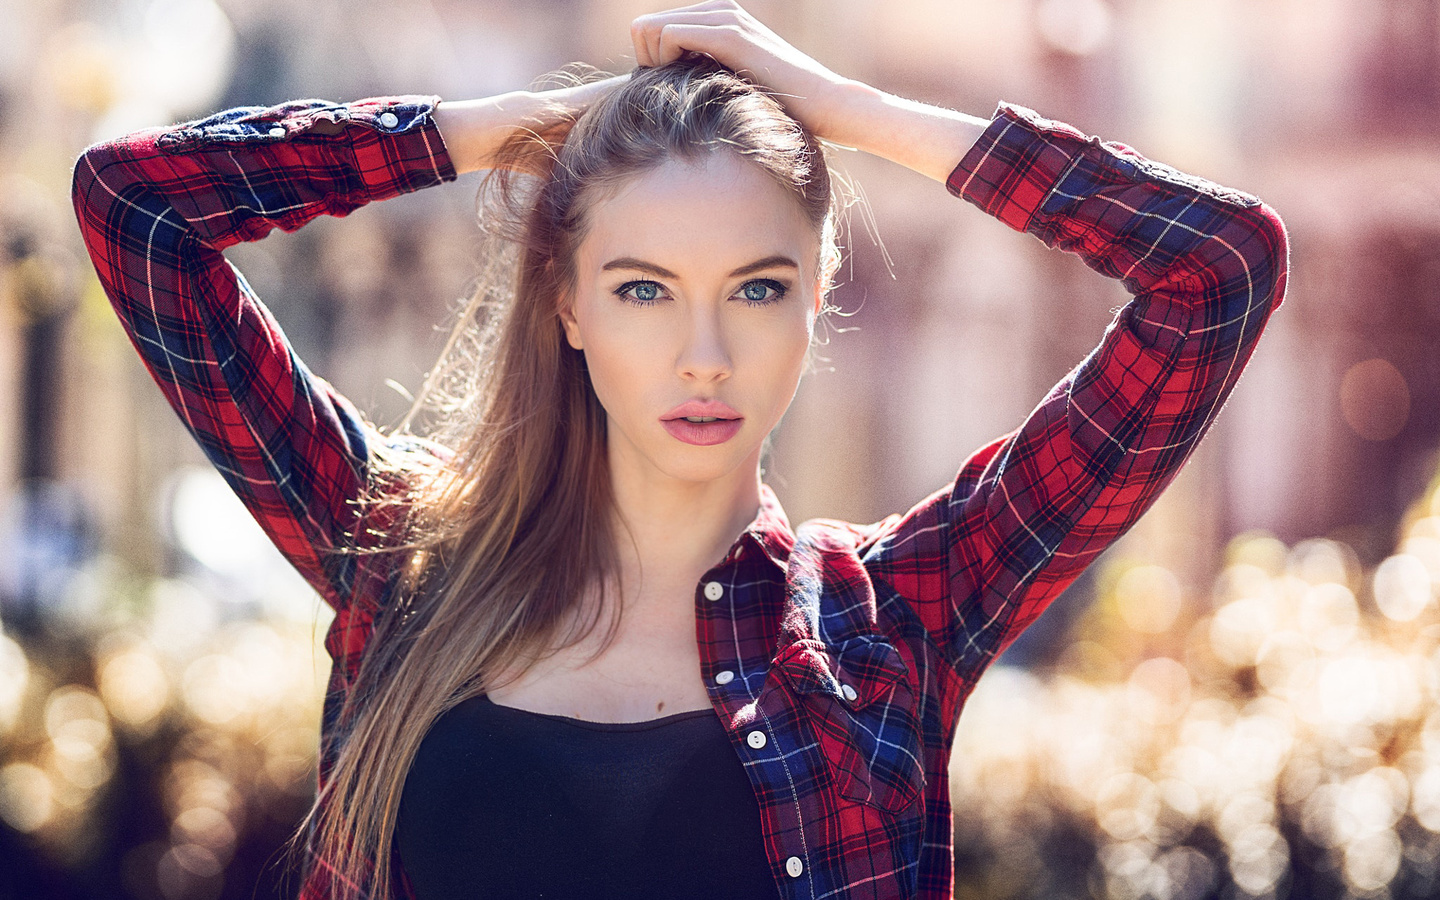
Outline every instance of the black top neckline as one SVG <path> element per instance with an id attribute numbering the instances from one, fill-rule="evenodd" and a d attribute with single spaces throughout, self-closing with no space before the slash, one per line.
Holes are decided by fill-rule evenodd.
<path id="1" fill-rule="evenodd" d="M 754 786 L 721 716 L 712 710 L 686 710 L 641 722 L 605 723 L 502 706 L 479 693 L 439 716 L 420 744 L 403 788 L 395 836 L 400 868 L 419 900 L 472 900 L 478 892 L 494 900 L 536 900 L 540 897 L 597 900 L 781 900 L 777 871 L 768 859 L 759 802 Z"/>
<path id="2" fill-rule="evenodd" d="M 593 731 L 628 732 L 649 730 L 693 719 L 716 716 L 715 711 L 709 708 L 705 709 L 683 711 L 652 719 L 633 722 L 601 722 L 581 719 L 557 714 L 543 713 L 499 704 L 490 699 L 487 694 L 479 694 L 476 699 L 506 714 L 511 714 L 523 717 L 543 719 L 562 724 Z"/>

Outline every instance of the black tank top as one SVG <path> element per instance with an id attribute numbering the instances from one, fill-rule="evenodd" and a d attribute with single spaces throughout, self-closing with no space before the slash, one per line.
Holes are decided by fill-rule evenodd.
<path id="1" fill-rule="evenodd" d="M 480 695 L 462 702 L 440 717 L 423 740 L 404 785 L 396 832 L 401 864 L 419 900 L 542 898 L 668 898 L 774 900 L 780 896 L 763 848 L 760 814 L 750 781 L 717 716 L 710 710 L 689 711 L 636 723 L 600 723 L 501 706 Z"/>

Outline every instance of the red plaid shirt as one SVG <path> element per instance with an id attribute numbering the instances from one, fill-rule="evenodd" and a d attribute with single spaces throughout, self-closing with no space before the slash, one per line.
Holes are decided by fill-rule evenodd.
<path id="1" fill-rule="evenodd" d="M 1179 172 L 1019 107 L 1004 104 L 947 180 L 948 192 L 1121 282 L 1132 294 L 1094 350 L 1042 400 L 1020 427 L 972 453 L 948 483 L 907 510 L 866 525 L 817 518 L 792 529 L 768 485 L 757 518 L 695 588 L 699 649 L 710 696 L 754 785 L 775 882 L 784 898 L 949 898 L 953 891 L 952 823 L 947 768 L 957 716 L 983 671 L 1089 563 L 1138 519 L 1180 469 L 1236 384 L 1267 319 L 1284 295 L 1289 252 L 1277 213 L 1254 197 Z M 345 542 L 355 525 L 350 509 L 373 445 L 388 439 L 296 356 L 275 320 L 221 252 L 225 247 L 457 177 L 431 114 L 438 97 L 397 95 L 342 104 L 313 100 L 234 109 L 181 125 L 143 130 L 87 149 L 76 165 L 72 199 L 101 284 L 155 380 L 209 457 L 285 555 L 337 612 L 326 643 L 334 660 L 320 739 L 320 784 L 324 783 L 347 731 L 336 715 L 358 668 L 376 613 L 391 597 L 396 574 L 327 550 Z M 321 897 L 331 872 L 311 858 L 301 897 Z"/>

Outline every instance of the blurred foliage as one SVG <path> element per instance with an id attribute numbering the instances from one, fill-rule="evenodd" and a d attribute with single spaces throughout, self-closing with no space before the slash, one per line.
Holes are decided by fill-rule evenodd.
<path id="1" fill-rule="evenodd" d="M 1181 597 L 1175 577 L 1146 560 L 1111 559 L 1101 577 L 1101 595 L 1059 663 L 1041 672 L 997 667 L 983 679 L 962 715 L 952 765 L 956 817 L 957 897 L 1194 900 L 1215 897 L 1433 897 L 1440 893 L 1440 620 L 1440 491 L 1433 485 L 1404 521 L 1397 551 L 1368 569 L 1344 543 L 1316 538 L 1287 546 L 1270 536 L 1248 533 L 1231 541 L 1210 597 Z"/>
<path id="2" fill-rule="evenodd" d="M 958 898 L 1186 900 L 1247 897 L 1433 897 L 1440 885 L 1440 490 L 1432 486 L 1402 525 L 1396 552 L 1367 568 L 1343 542 L 1315 538 L 1289 546 L 1260 533 L 1233 539 L 1208 597 L 1185 595 L 1176 577 L 1149 560 L 1107 556 L 1098 578 L 1099 599 L 1079 621 L 1058 663 L 1031 670 L 999 665 L 983 678 L 962 716 L 953 758 Z M 273 854 L 313 797 L 315 743 L 325 664 L 321 626 L 303 600 L 279 611 L 222 600 L 222 584 L 195 565 L 188 576 L 148 581 L 126 574 L 112 558 L 98 556 L 71 574 L 42 629 L 0 638 L 0 813 L 7 866 L 0 878 L 0 896 L 182 898 L 287 896 Z"/>
<path id="3" fill-rule="evenodd" d="M 316 623 L 293 616 L 265 615 L 221 601 L 195 579 L 136 580 L 108 557 L 98 557 L 68 578 L 69 608 L 88 614 L 48 618 L 40 628 L 0 637 L 0 855 L 0 896 L 19 898 L 209 898 L 293 895 L 271 857 L 313 800 L 320 691 L 328 665 Z"/>

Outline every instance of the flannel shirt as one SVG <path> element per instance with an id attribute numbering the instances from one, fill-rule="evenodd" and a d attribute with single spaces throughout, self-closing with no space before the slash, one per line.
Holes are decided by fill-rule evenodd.
<path id="1" fill-rule="evenodd" d="M 954 836 L 947 770 L 958 715 L 981 673 L 1089 563 L 1138 519 L 1177 473 L 1222 407 L 1286 287 L 1289 243 L 1276 211 L 1252 196 L 1185 174 L 1016 105 L 1003 103 L 945 182 L 948 192 L 1121 282 L 1131 294 L 1093 351 L 1053 388 L 1018 428 L 971 453 L 952 480 L 907 510 L 867 524 L 813 518 L 793 530 L 772 489 L 762 484 L 759 515 L 694 588 L 698 646 L 711 701 L 749 775 L 762 812 L 763 839 L 780 895 L 788 899 L 951 897 Z M 356 527 L 349 501 L 361 485 L 371 446 L 388 439 L 296 356 L 274 318 L 221 251 L 230 245 L 457 178 L 431 113 L 439 97 L 401 94 L 342 104 L 317 100 L 231 109 L 193 122 L 144 130 L 87 148 L 74 170 L 73 199 L 83 237 L 105 291 L 146 366 L 189 430 L 282 552 L 337 612 L 325 642 L 333 661 L 322 719 L 318 784 L 323 785 L 348 730 L 337 714 L 396 579 L 371 558 L 329 555 Z M 302 898 L 321 898 L 333 873 L 312 853 L 304 863 Z M 403 897 L 409 887 L 400 871 L 393 888 Z"/>

